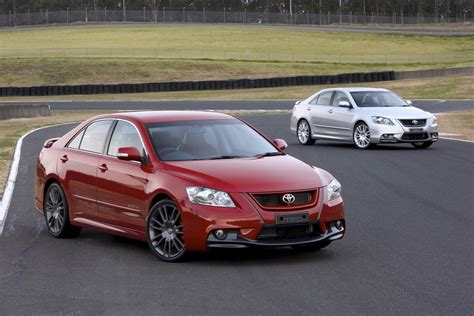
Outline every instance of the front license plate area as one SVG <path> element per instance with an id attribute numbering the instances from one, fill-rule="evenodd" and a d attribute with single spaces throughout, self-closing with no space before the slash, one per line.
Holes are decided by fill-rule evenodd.
<path id="1" fill-rule="evenodd" d="M 423 130 L 423 128 L 410 128 L 409 131 L 412 132 L 422 132 Z"/>
<path id="2" fill-rule="evenodd" d="M 275 215 L 275 221 L 277 225 L 285 225 L 304 224 L 309 223 L 309 213 L 299 213 L 297 214 L 279 214 Z"/>

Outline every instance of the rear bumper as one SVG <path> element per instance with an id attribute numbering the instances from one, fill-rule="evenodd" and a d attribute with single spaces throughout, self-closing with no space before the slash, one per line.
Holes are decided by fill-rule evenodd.
<path id="1" fill-rule="evenodd" d="M 298 245 L 308 245 L 325 241 L 334 241 L 343 238 L 345 231 L 345 225 L 338 229 L 333 225 L 331 225 L 323 234 L 316 233 L 306 236 L 291 238 L 265 238 L 253 240 L 242 237 L 235 232 L 229 232 L 225 240 L 219 240 L 213 234 L 209 235 L 207 242 L 208 248 L 237 248 L 260 247 L 280 247 Z M 277 225 L 266 225 L 266 227 L 277 227 Z M 319 226 L 319 223 L 313 223 L 314 226 Z"/>

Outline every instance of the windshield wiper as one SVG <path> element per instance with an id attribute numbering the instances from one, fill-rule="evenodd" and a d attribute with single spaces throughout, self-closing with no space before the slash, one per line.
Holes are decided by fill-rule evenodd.
<path id="1" fill-rule="evenodd" d="M 253 156 L 256 158 L 267 157 L 276 156 L 285 155 L 284 153 L 280 152 L 266 152 L 268 153 L 264 153 Z"/>
<path id="2" fill-rule="evenodd" d="M 227 159 L 242 158 L 246 158 L 246 156 L 232 155 L 221 155 L 223 156 L 219 156 L 208 158 L 206 159 L 212 160 L 223 159 Z"/>

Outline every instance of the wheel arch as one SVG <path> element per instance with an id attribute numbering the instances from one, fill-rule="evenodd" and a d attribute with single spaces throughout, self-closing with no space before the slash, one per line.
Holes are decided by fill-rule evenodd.
<path id="1" fill-rule="evenodd" d="M 366 124 L 369 128 L 370 130 L 370 127 L 366 121 L 362 119 L 357 119 L 353 125 L 352 130 L 353 133 L 355 128 L 359 123 L 363 123 Z"/>
<path id="2" fill-rule="evenodd" d="M 64 189 L 59 180 L 59 179 L 53 176 L 50 176 L 48 179 L 47 178 L 43 187 L 42 193 L 43 199 L 44 199 L 47 190 L 51 184 L 56 183 L 63 189 L 64 192 Z"/>
<path id="3" fill-rule="evenodd" d="M 155 192 L 151 195 L 154 197 L 152 197 L 148 206 L 147 211 L 146 218 L 154 205 L 159 202 L 167 199 L 173 201 L 178 207 L 179 209 L 179 204 L 175 197 L 169 192 L 164 190 L 160 190 Z"/>

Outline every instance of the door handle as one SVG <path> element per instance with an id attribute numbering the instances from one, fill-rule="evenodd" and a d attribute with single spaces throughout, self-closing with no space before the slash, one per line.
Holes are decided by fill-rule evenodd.
<path id="1" fill-rule="evenodd" d="M 68 161 L 68 159 L 67 155 L 64 155 L 60 157 L 60 160 L 64 163 Z"/>
<path id="2" fill-rule="evenodd" d="M 309 107 L 305 108 L 309 111 L 311 110 L 311 107 Z"/>
<path id="3" fill-rule="evenodd" d="M 102 172 L 104 172 L 108 170 L 108 168 L 106 164 L 105 164 L 103 164 L 98 167 Z"/>
<path id="4" fill-rule="evenodd" d="M 334 110 L 330 109 L 329 108 L 328 113 L 333 113 L 333 111 Z"/>

